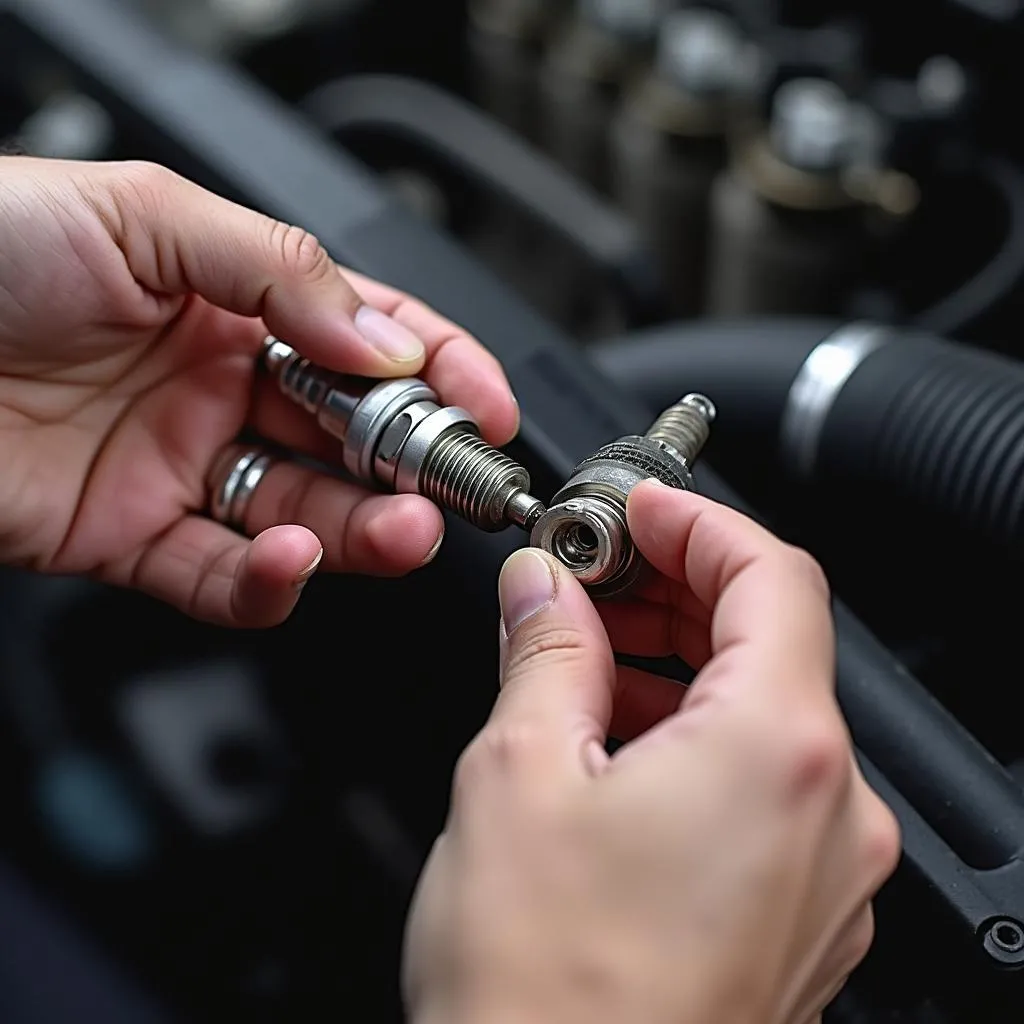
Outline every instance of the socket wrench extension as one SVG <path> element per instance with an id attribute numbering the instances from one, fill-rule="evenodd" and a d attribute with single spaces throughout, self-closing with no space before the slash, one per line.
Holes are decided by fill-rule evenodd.
<path id="1" fill-rule="evenodd" d="M 310 362 L 285 343 L 271 336 L 264 341 L 262 367 L 275 379 L 282 393 L 314 416 L 323 430 L 343 442 L 343 463 L 351 475 L 362 482 L 399 493 L 418 493 L 487 532 L 497 532 L 513 524 L 529 532 L 545 508 L 529 491 L 531 478 L 525 468 L 483 440 L 472 414 L 458 407 L 442 407 L 435 392 L 424 381 L 414 378 L 375 381 L 333 373 Z"/>
<path id="2" fill-rule="evenodd" d="M 716 412 L 713 403 L 703 395 L 691 393 L 665 411 L 643 436 L 625 436 L 601 448 L 578 465 L 566 483 L 555 495 L 549 508 L 540 515 L 531 533 L 531 544 L 557 557 L 595 597 L 607 597 L 626 591 L 638 581 L 646 563 L 632 541 L 626 518 L 626 502 L 633 487 L 652 477 L 673 488 L 694 490 L 691 469 L 706 443 Z"/>

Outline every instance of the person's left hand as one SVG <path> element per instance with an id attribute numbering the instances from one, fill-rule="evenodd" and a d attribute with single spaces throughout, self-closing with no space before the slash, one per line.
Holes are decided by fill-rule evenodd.
<path id="1" fill-rule="evenodd" d="M 415 495 L 378 496 L 286 461 L 273 466 L 254 496 L 244 525 L 253 542 L 202 515 L 207 502 L 205 478 L 218 453 L 245 428 L 294 451 L 340 464 L 340 448 L 268 381 L 254 381 L 255 358 L 269 332 L 331 370 L 369 377 L 422 376 L 449 403 L 463 406 L 476 416 L 487 441 L 507 443 L 518 429 L 518 411 L 499 363 L 461 329 L 400 292 L 338 268 L 311 234 L 234 205 L 159 167 L 137 163 L 85 164 L 3 156 L 0 161 L 0 562 L 53 572 L 83 574 L 153 594 L 202 619 L 245 627 L 273 625 L 288 617 L 302 584 L 316 568 L 382 575 L 401 575 L 430 560 L 443 537 L 443 517 L 432 503 Z"/>

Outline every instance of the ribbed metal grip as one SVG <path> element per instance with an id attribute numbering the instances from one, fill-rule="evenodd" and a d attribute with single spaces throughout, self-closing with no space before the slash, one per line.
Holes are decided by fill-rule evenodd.
<path id="1" fill-rule="evenodd" d="M 509 525 L 505 510 L 515 496 L 529 488 L 529 476 L 524 468 L 473 433 L 457 430 L 438 439 L 432 447 L 420 470 L 420 494 L 464 518 L 483 531 L 497 532 Z M 543 508 L 537 503 L 537 516 Z"/>
<path id="2" fill-rule="evenodd" d="M 268 338 L 264 343 L 263 357 L 266 366 L 274 375 L 283 394 L 310 413 L 316 414 L 338 376 L 312 363 L 290 347 L 273 338 Z"/>
<path id="3" fill-rule="evenodd" d="M 648 439 L 665 443 L 675 450 L 691 467 L 697 460 L 710 434 L 710 427 L 715 418 L 715 407 L 704 395 L 688 394 L 660 415 L 644 436 Z"/>

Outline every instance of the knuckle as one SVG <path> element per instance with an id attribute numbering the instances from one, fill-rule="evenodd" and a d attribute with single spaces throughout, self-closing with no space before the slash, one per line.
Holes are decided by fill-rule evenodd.
<path id="1" fill-rule="evenodd" d="M 126 193 L 147 206 L 161 202 L 168 189 L 179 180 L 175 173 L 162 165 L 148 161 L 134 160 L 124 162 L 118 165 L 117 172 L 116 185 L 122 193 Z"/>
<path id="2" fill-rule="evenodd" d="M 807 550 L 787 544 L 787 553 L 791 570 L 797 577 L 803 580 L 822 595 L 827 600 L 830 596 L 830 585 L 823 569 L 818 561 Z"/>
<path id="3" fill-rule="evenodd" d="M 854 766 L 850 738 L 838 716 L 813 716 L 788 731 L 788 763 L 789 784 L 797 796 L 819 793 L 837 795 L 845 789 L 853 776 Z"/>
<path id="4" fill-rule="evenodd" d="M 531 759 L 536 753 L 541 743 L 541 732 L 533 723 L 526 721 L 516 721 L 504 723 L 485 729 L 482 735 L 483 746 L 489 763 L 501 770 L 513 768 Z"/>
<path id="5" fill-rule="evenodd" d="M 541 730 L 529 720 L 487 724 L 469 745 L 460 757 L 455 770 L 456 791 L 462 792 L 479 784 L 482 779 L 495 775 L 508 773 L 534 758 L 542 742 Z"/>
<path id="6" fill-rule="evenodd" d="M 304 228 L 282 222 L 274 222 L 271 230 L 272 244 L 279 255 L 283 264 L 288 267 L 299 277 L 316 279 L 325 276 L 332 268 L 330 257 L 316 236 Z"/>

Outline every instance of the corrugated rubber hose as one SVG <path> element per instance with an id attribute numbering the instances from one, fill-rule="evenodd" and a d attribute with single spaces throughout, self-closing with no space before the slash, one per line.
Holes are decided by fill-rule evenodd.
<path id="1" fill-rule="evenodd" d="M 1024 543 L 1024 366 L 1008 358 L 944 340 L 929 334 L 867 324 L 838 325 L 821 320 L 782 319 L 671 326 L 600 344 L 590 349 L 600 368 L 658 409 L 682 388 L 707 393 L 719 409 L 716 431 L 725 441 L 735 438 L 763 452 L 768 444 L 791 474 L 806 481 L 836 480 L 872 488 L 939 512 L 1017 554 Z"/>

